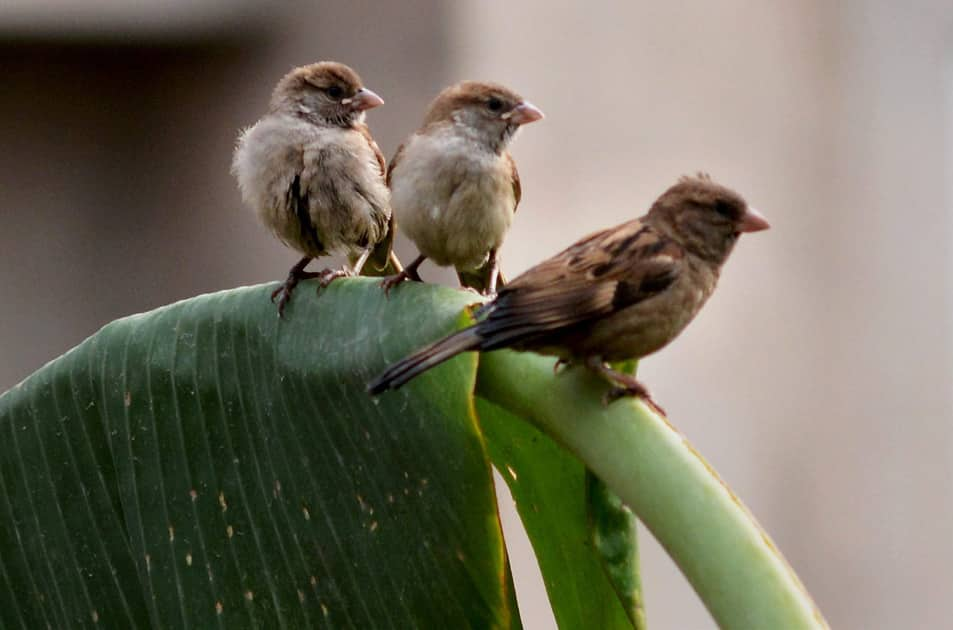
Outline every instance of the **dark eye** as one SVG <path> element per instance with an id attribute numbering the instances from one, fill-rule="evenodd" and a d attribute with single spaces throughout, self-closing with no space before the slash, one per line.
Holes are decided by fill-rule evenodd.
<path id="1" fill-rule="evenodd" d="M 502 100 L 496 97 L 491 97 L 487 102 L 487 107 L 492 111 L 498 111 L 502 109 L 503 105 Z"/>
<path id="2" fill-rule="evenodd" d="M 326 92 L 330 97 L 335 99 L 340 98 L 343 94 L 343 90 L 339 85 L 333 85 L 327 88 Z"/>
<path id="3" fill-rule="evenodd" d="M 717 200 L 714 207 L 716 212 L 726 218 L 734 220 L 739 214 L 735 206 L 727 201 L 721 200 Z"/>

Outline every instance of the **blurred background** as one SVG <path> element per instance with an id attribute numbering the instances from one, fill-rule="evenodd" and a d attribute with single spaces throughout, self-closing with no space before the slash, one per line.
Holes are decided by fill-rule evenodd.
<path id="1" fill-rule="evenodd" d="M 671 347 L 644 362 L 640 373 L 679 427 L 739 494 L 778 544 L 834 628 L 947 628 L 953 591 L 953 258 L 953 5 L 948 0 L 720 1 L 559 3 L 548 0 L 435 0 L 266 3 L 260 0 L 169 0 L 147 3 L 112 0 L 7 0 L 0 4 L 0 211 L 4 221 L 0 236 L 0 391 L 7 388 L 113 319 L 204 292 L 281 279 L 297 257 L 267 234 L 241 202 L 228 168 L 237 132 L 264 112 L 273 83 L 293 66 L 323 59 L 347 61 L 388 104 L 368 115 L 372 131 L 387 156 L 418 125 L 427 102 L 446 84 L 464 78 L 497 80 L 511 86 L 544 110 L 548 118 L 525 129 L 512 147 L 523 179 L 524 199 L 502 255 L 510 277 L 588 232 L 635 217 L 679 175 L 703 169 L 741 192 L 772 221 L 772 230 L 742 239 L 708 308 Z M 644 536 L 644 584 L 651 628 L 705 629 L 714 625 L 678 571 L 648 536 Z M 554 627 L 530 552 L 522 541 L 513 555 L 526 628 Z M 451 275 L 425 266 L 425 278 L 451 283 Z M 511 510 L 506 517 L 507 535 L 518 539 Z M 398 252 L 409 261 L 414 249 L 401 239 Z"/>

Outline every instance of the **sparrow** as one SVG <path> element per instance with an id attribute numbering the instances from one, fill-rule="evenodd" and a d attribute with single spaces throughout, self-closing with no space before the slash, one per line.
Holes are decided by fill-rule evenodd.
<path id="1" fill-rule="evenodd" d="M 277 298 L 280 317 L 299 280 L 318 277 L 324 287 L 338 277 L 358 275 L 369 259 L 376 270 L 391 273 L 402 269 L 392 252 L 393 220 L 385 178 L 385 159 L 364 122 L 366 110 L 382 105 L 384 100 L 364 85 L 357 73 L 345 64 L 325 61 L 292 69 L 275 86 L 266 115 L 240 133 L 231 168 L 237 180 L 244 201 L 279 239 L 304 255 L 291 269 L 285 281 L 272 293 L 272 302 Z M 304 271 L 311 259 L 333 254 L 347 254 L 352 266 L 336 270 Z"/>
<path id="2" fill-rule="evenodd" d="M 443 90 L 430 105 L 421 127 L 399 147 L 390 163 L 386 179 L 391 191 L 391 204 L 400 228 L 417 246 L 420 255 L 401 272 L 384 280 L 383 285 L 387 291 L 404 280 L 421 280 L 416 268 L 428 258 L 438 265 L 455 267 L 462 284 L 489 293 L 495 293 L 498 277 L 498 253 L 521 197 L 521 186 L 516 164 L 506 148 L 520 126 L 542 119 L 542 111 L 511 90 L 493 83 L 463 81 Z"/>
<path id="3" fill-rule="evenodd" d="M 509 348 L 558 357 L 558 363 L 581 364 L 611 384 L 605 403 L 621 396 L 637 396 L 654 405 L 646 388 L 633 377 L 610 368 L 609 363 L 643 358 L 668 345 L 692 320 L 714 290 L 721 269 L 741 234 L 767 229 L 770 224 L 737 193 L 701 174 L 682 178 L 655 201 L 645 216 L 587 236 L 516 278 L 476 312 L 478 323 L 425 347 L 388 368 L 367 386 L 371 395 L 395 389 L 421 373 L 464 351 Z"/>

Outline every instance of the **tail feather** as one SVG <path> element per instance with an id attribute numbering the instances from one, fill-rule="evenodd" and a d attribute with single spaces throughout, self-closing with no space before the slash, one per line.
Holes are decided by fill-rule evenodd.
<path id="1" fill-rule="evenodd" d="M 425 347 L 392 365 L 367 385 L 370 394 L 377 395 L 388 389 L 397 389 L 423 372 L 465 351 L 479 349 L 483 340 L 474 326 L 463 330 L 435 342 Z"/>
<path id="2" fill-rule="evenodd" d="M 491 281 L 491 271 L 497 273 L 496 292 L 498 292 L 508 283 L 503 273 L 497 265 L 492 265 L 488 262 L 482 266 L 474 270 L 456 270 L 461 286 L 474 289 L 482 294 L 486 294 Z"/>

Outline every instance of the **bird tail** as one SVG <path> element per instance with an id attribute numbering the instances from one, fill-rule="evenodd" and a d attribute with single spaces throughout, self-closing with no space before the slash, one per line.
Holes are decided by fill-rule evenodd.
<path id="1" fill-rule="evenodd" d="M 393 242 L 395 233 L 394 220 L 393 214 L 388 220 L 387 233 L 385 237 L 375 245 L 362 271 L 362 275 L 369 276 L 387 276 L 394 275 L 401 272 L 403 268 L 393 249 Z"/>
<path id="2" fill-rule="evenodd" d="M 423 372 L 465 351 L 479 349 L 482 340 L 474 325 L 433 343 L 425 347 L 392 365 L 376 378 L 368 384 L 368 392 L 372 395 L 377 395 L 388 389 L 397 389 Z"/>
<path id="3" fill-rule="evenodd" d="M 485 295 L 491 283 L 491 273 L 497 273 L 496 290 L 497 293 L 507 284 L 507 280 L 497 264 L 492 264 L 488 261 L 478 268 L 473 270 L 456 270 L 461 286 L 474 289 Z"/>

